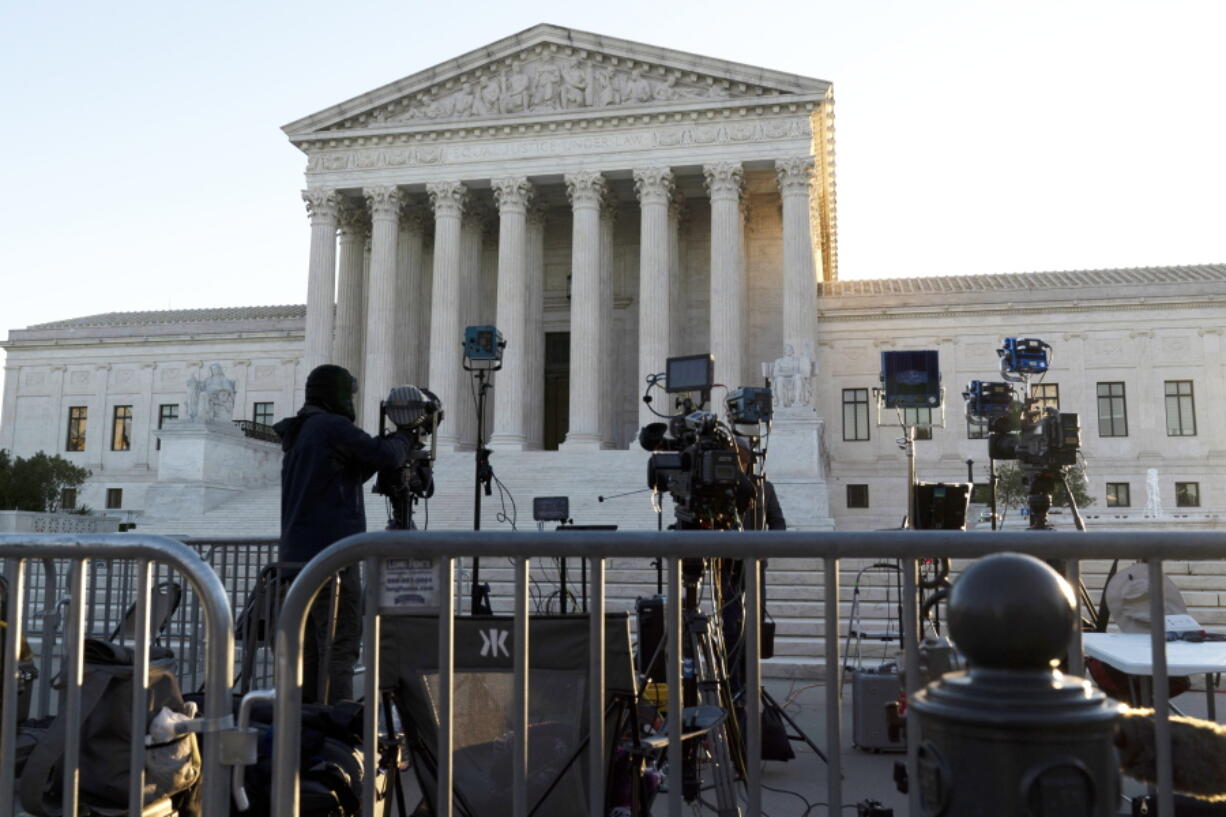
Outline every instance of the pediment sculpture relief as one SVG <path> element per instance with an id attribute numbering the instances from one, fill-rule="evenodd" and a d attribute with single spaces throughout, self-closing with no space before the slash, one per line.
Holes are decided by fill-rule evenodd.
<path id="1" fill-rule="evenodd" d="M 765 93 L 773 96 L 779 92 L 674 69 L 664 70 L 628 60 L 601 60 L 579 57 L 549 56 L 505 61 L 465 74 L 458 84 L 441 84 L 391 102 L 360 116 L 347 119 L 330 129 L 363 128 L 425 122 L 486 118 L 496 116 L 647 105 L 654 102 L 720 100 Z"/>

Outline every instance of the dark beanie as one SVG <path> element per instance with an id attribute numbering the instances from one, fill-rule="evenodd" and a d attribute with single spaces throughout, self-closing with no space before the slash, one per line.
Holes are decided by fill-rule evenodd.
<path id="1" fill-rule="evenodd" d="M 353 421 L 357 418 L 353 398 L 357 390 L 356 379 L 343 367 L 332 364 L 324 364 L 315 368 L 308 376 L 305 389 L 306 403 L 333 413 L 342 415 Z"/>

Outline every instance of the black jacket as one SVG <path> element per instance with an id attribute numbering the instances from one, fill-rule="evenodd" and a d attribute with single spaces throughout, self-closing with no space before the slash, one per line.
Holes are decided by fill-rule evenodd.
<path id="1" fill-rule="evenodd" d="M 362 485 L 379 470 L 397 468 L 406 461 L 410 450 L 408 442 L 400 436 L 371 437 L 346 417 L 308 404 L 295 417 L 283 419 L 273 427 L 281 439 L 284 453 L 282 469 L 280 557 L 282 561 L 305 562 L 338 539 L 367 530 Z"/>

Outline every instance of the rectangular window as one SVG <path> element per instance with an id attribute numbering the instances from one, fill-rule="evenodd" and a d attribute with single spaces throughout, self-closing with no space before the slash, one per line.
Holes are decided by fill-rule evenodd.
<path id="1" fill-rule="evenodd" d="M 987 439 L 989 435 L 989 423 L 985 420 L 967 418 L 967 438 L 973 440 Z"/>
<path id="2" fill-rule="evenodd" d="M 74 510 L 77 506 L 77 488 L 66 487 L 61 490 L 60 507 L 60 511 L 69 511 Z"/>
<path id="3" fill-rule="evenodd" d="M 179 409 L 179 404 L 159 404 L 157 427 L 160 431 L 164 426 L 166 422 L 178 419 Z M 156 449 L 160 451 L 161 441 L 159 438 L 156 444 Z"/>
<path id="4" fill-rule="evenodd" d="M 1059 392 L 1059 385 L 1052 383 L 1038 383 L 1030 386 L 1030 397 L 1034 404 L 1039 410 L 1041 414 L 1045 414 L 1045 409 L 1049 407 L 1055 409 L 1058 413 L 1060 409 Z"/>
<path id="5" fill-rule="evenodd" d="M 903 421 L 905 425 L 916 426 L 914 440 L 932 440 L 932 409 L 928 407 L 907 407 L 902 409 L 903 413 Z"/>
<path id="6" fill-rule="evenodd" d="M 1168 436 L 1196 436 L 1196 429 L 1193 389 L 1193 384 L 1191 380 L 1165 381 L 1166 424 Z"/>
<path id="7" fill-rule="evenodd" d="M 108 488 L 106 491 L 106 509 L 122 509 L 123 490 L 119 488 Z"/>
<path id="8" fill-rule="evenodd" d="M 1125 386 L 1124 382 L 1098 382 L 1097 387 L 1098 410 L 1099 420 L 1099 437 L 1122 437 L 1128 435 L 1127 424 Z"/>
<path id="9" fill-rule="evenodd" d="M 255 423 L 266 425 L 272 425 L 274 418 L 274 402 L 255 402 L 253 410 L 253 419 Z"/>
<path id="10" fill-rule="evenodd" d="M 1108 482 L 1106 485 L 1106 501 L 1107 507 L 1130 507 L 1130 487 L 1128 482 Z"/>
<path id="11" fill-rule="evenodd" d="M 1175 482 L 1176 503 L 1178 507 L 1200 507 L 1199 482 Z"/>
<path id="12" fill-rule="evenodd" d="M 851 509 L 856 508 L 869 508 L 869 486 L 866 484 L 847 484 L 847 508 Z"/>
<path id="13" fill-rule="evenodd" d="M 88 410 L 86 406 L 74 406 L 69 408 L 66 451 L 84 451 L 86 444 L 86 431 Z"/>
<path id="14" fill-rule="evenodd" d="M 865 441 L 870 439 L 868 389 L 864 388 L 842 389 L 843 411 L 843 441 Z"/>
<path id="15" fill-rule="evenodd" d="M 132 406 L 118 405 L 113 407 L 113 421 L 111 447 L 111 451 L 129 451 L 131 446 L 130 435 L 132 417 Z"/>

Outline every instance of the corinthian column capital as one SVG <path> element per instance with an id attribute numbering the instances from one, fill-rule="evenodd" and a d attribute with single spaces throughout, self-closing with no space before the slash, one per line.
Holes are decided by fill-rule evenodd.
<path id="1" fill-rule="evenodd" d="M 815 158 L 809 156 L 775 159 L 777 181 L 782 194 L 808 194 L 812 180 L 815 166 Z"/>
<path id="2" fill-rule="evenodd" d="M 349 236 L 364 236 L 368 234 L 370 229 L 370 220 L 368 212 L 362 202 L 343 197 L 339 199 L 338 216 L 338 222 L 342 235 Z"/>
<path id="3" fill-rule="evenodd" d="M 568 197 L 573 207 L 585 207 L 598 208 L 606 193 L 607 189 L 607 181 L 601 173 L 596 171 L 581 171 L 564 175 Z"/>
<path id="4" fill-rule="evenodd" d="M 535 227 L 544 227 L 547 220 L 548 207 L 542 202 L 535 201 L 527 207 L 527 223 Z"/>
<path id="5" fill-rule="evenodd" d="M 535 191 L 533 186 L 526 177 L 508 177 L 493 179 L 491 183 L 494 197 L 500 212 L 524 212 L 533 199 Z"/>
<path id="6" fill-rule="evenodd" d="M 743 169 L 740 162 L 721 162 L 703 166 L 703 170 L 706 187 L 711 198 L 739 199 L 744 186 Z"/>
<path id="7" fill-rule="evenodd" d="M 449 215 L 458 217 L 462 214 L 468 201 L 468 189 L 464 184 L 458 181 L 449 181 L 447 182 L 433 182 L 426 185 L 427 192 L 432 206 L 437 216 Z"/>
<path id="8" fill-rule="evenodd" d="M 381 185 L 363 188 L 363 194 L 370 212 L 372 219 L 397 219 L 402 200 L 402 194 L 395 185 Z"/>
<path id="9" fill-rule="evenodd" d="M 427 208 L 418 200 L 402 194 L 399 215 L 401 228 L 412 231 L 425 232 L 430 221 L 430 214 Z"/>
<path id="10" fill-rule="evenodd" d="M 668 204 L 675 188 L 673 172 L 665 166 L 633 170 L 634 188 L 641 204 Z"/>
<path id="11" fill-rule="evenodd" d="M 340 196 L 334 189 L 311 188 L 302 191 L 302 197 L 305 203 L 308 215 L 312 222 L 330 221 L 335 222 L 338 212 Z"/>

